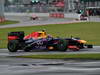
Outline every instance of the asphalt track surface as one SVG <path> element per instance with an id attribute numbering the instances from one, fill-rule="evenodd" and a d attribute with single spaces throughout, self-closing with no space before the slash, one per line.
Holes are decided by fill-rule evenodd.
<path id="1" fill-rule="evenodd" d="M 60 18 L 56 18 L 55 20 L 55 18 L 41 17 L 39 19 L 35 20 L 30 20 L 29 17 L 25 17 L 25 16 L 22 17 L 18 16 L 20 17 L 12 16 L 14 17 L 10 16 L 7 16 L 7 20 L 21 21 L 19 22 L 21 23 L 15 24 L 5 25 L 1 25 L 0 28 L 8 28 L 17 27 L 30 26 L 44 25 L 51 24 L 61 24 L 72 23 L 79 22 L 81 21 L 77 21 L 74 19 Z"/>
<path id="2" fill-rule="evenodd" d="M 20 58 L 10 57 L 12 56 L 23 55 L 38 54 L 65 54 L 72 53 L 70 54 L 77 53 L 75 54 L 82 53 L 100 53 L 100 46 L 94 46 L 94 48 L 92 49 L 81 49 L 83 50 L 72 52 L 74 51 L 69 50 L 65 52 L 61 52 L 55 51 L 57 52 L 52 51 L 48 52 L 44 51 L 39 52 L 38 50 L 37 52 L 35 51 L 30 52 L 26 53 L 28 52 L 19 51 L 15 53 L 12 53 L 10 52 L 6 49 L 0 49 L 0 75 L 100 75 L 100 60 L 75 60 L 69 59 L 71 60 L 61 59 L 63 60 L 57 59 L 34 59 Z"/>
<path id="3" fill-rule="evenodd" d="M 39 19 L 35 20 L 30 20 L 30 18 L 26 16 L 5 16 L 7 20 L 21 21 L 19 22 L 21 23 L 15 24 L 5 25 L 1 25 L 0 28 L 8 28 L 17 27 L 30 26 L 44 25 L 53 24 L 66 24 L 73 23 L 86 22 L 100 22 L 100 17 L 98 16 L 99 17 L 91 16 L 90 16 L 88 21 L 76 21 L 75 19 L 69 18 L 71 19 L 67 18 L 53 18 L 43 17 L 39 17 Z"/>
<path id="4" fill-rule="evenodd" d="M 55 51 L 51 51 L 37 50 L 33 50 L 30 52 L 25 52 L 22 50 L 18 50 L 17 52 L 13 53 L 9 52 L 8 49 L 0 49 L 0 56 L 16 56 L 25 55 L 29 55 L 34 54 L 32 55 L 41 54 L 78 54 L 91 53 L 100 53 L 100 46 L 93 46 L 93 48 L 87 48 L 81 49 L 78 51 L 74 51 L 69 49 L 65 52 Z"/>

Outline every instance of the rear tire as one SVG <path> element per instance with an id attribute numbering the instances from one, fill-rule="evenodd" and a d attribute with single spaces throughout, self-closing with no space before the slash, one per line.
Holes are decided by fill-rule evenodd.
<path id="1" fill-rule="evenodd" d="M 10 42 L 9 40 L 7 47 L 10 53 L 11 52 L 17 52 L 18 48 L 18 46 L 19 42 L 16 40 L 11 40 Z"/>

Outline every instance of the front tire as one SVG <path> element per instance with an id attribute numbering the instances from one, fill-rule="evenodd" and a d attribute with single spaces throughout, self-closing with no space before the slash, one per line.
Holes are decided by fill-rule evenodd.
<path id="1" fill-rule="evenodd" d="M 87 45 L 87 48 L 93 48 L 93 45 Z"/>
<path id="2" fill-rule="evenodd" d="M 56 47 L 58 49 L 56 50 L 62 51 L 66 51 L 68 47 L 67 48 L 68 42 L 66 40 L 62 39 L 60 39 Z"/>
<path id="3" fill-rule="evenodd" d="M 7 47 L 10 53 L 11 52 L 17 52 L 18 48 L 18 44 L 19 44 L 17 40 L 11 40 L 10 42 L 9 40 Z"/>

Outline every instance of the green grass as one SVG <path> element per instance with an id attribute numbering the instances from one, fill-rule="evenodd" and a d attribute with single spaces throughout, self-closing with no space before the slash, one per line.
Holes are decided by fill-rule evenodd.
<path id="1" fill-rule="evenodd" d="M 83 22 L 85 23 L 81 23 L 67 24 L 61 24 L 55 25 L 57 24 L 51 25 L 37 26 L 23 27 L 21 27 L 17 28 L 19 27 L 15 28 L 8 28 L 0 29 L 0 39 L 2 39 L 0 44 L 0 48 L 6 48 L 7 42 L 7 36 L 8 32 L 15 31 L 25 31 L 26 34 L 24 35 L 26 35 L 34 31 L 39 31 L 43 29 L 46 29 L 47 30 L 47 34 L 48 33 L 54 36 L 54 37 L 58 36 L 63 37 L 71 37 L 69 36 L 80 37 L 82 39 L 89 41 L 87 42 L 95 45 L 100 45 L 100 22 Z"/>
<path id="2" fill-rule="evenodd" d="M 0 22 L 0 26 L 3 25 L 13 24 L 20 23 L 17 21 L 10 21 L 6 20 L 5 22 Z"/>
<path id="3" fill-rule="evenodd" d="M 96 54 L 47 54 L 43 55 L 45 54 L 41 55 L 42 54 L 38 55 L 40 54 L 36 55 L 32 55 L 22 56 L 17 56 L 15 57 L 23 58 L 27 58 L 40 59 L 88 59 L 95 60 L 93 59 L 98 60 L 100 60 L 100 53 Z"/>

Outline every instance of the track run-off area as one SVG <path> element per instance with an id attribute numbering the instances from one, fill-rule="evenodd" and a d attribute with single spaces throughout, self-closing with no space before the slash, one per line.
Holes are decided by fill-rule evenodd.
<path id="1" fill-rule="evenodd" d="M 92 49 L 83 49 L 79 51 L 74 51 L 68 50 L 65 52 L 52 51 L 48 52 L 44 51 L 36 51 L 26 52 L 18 50 L 20 51 L 13 53 L 12 53 L 7 50 L 9 49 L 0 49 L 0 75 L 99 75 L 100 73 L 100 61 L 98 60 L 76 60 L 68 59 L 70 60 L 58 59 L 34 59 L 28 58 L 30 59 L 26 58 L 14 58 L 10 56 L 14 56 L 24 55 L 37 54 L 72 54 L 87 53 L 100 53 L 100 46 L 94 46 L 94 48 Z"/>

